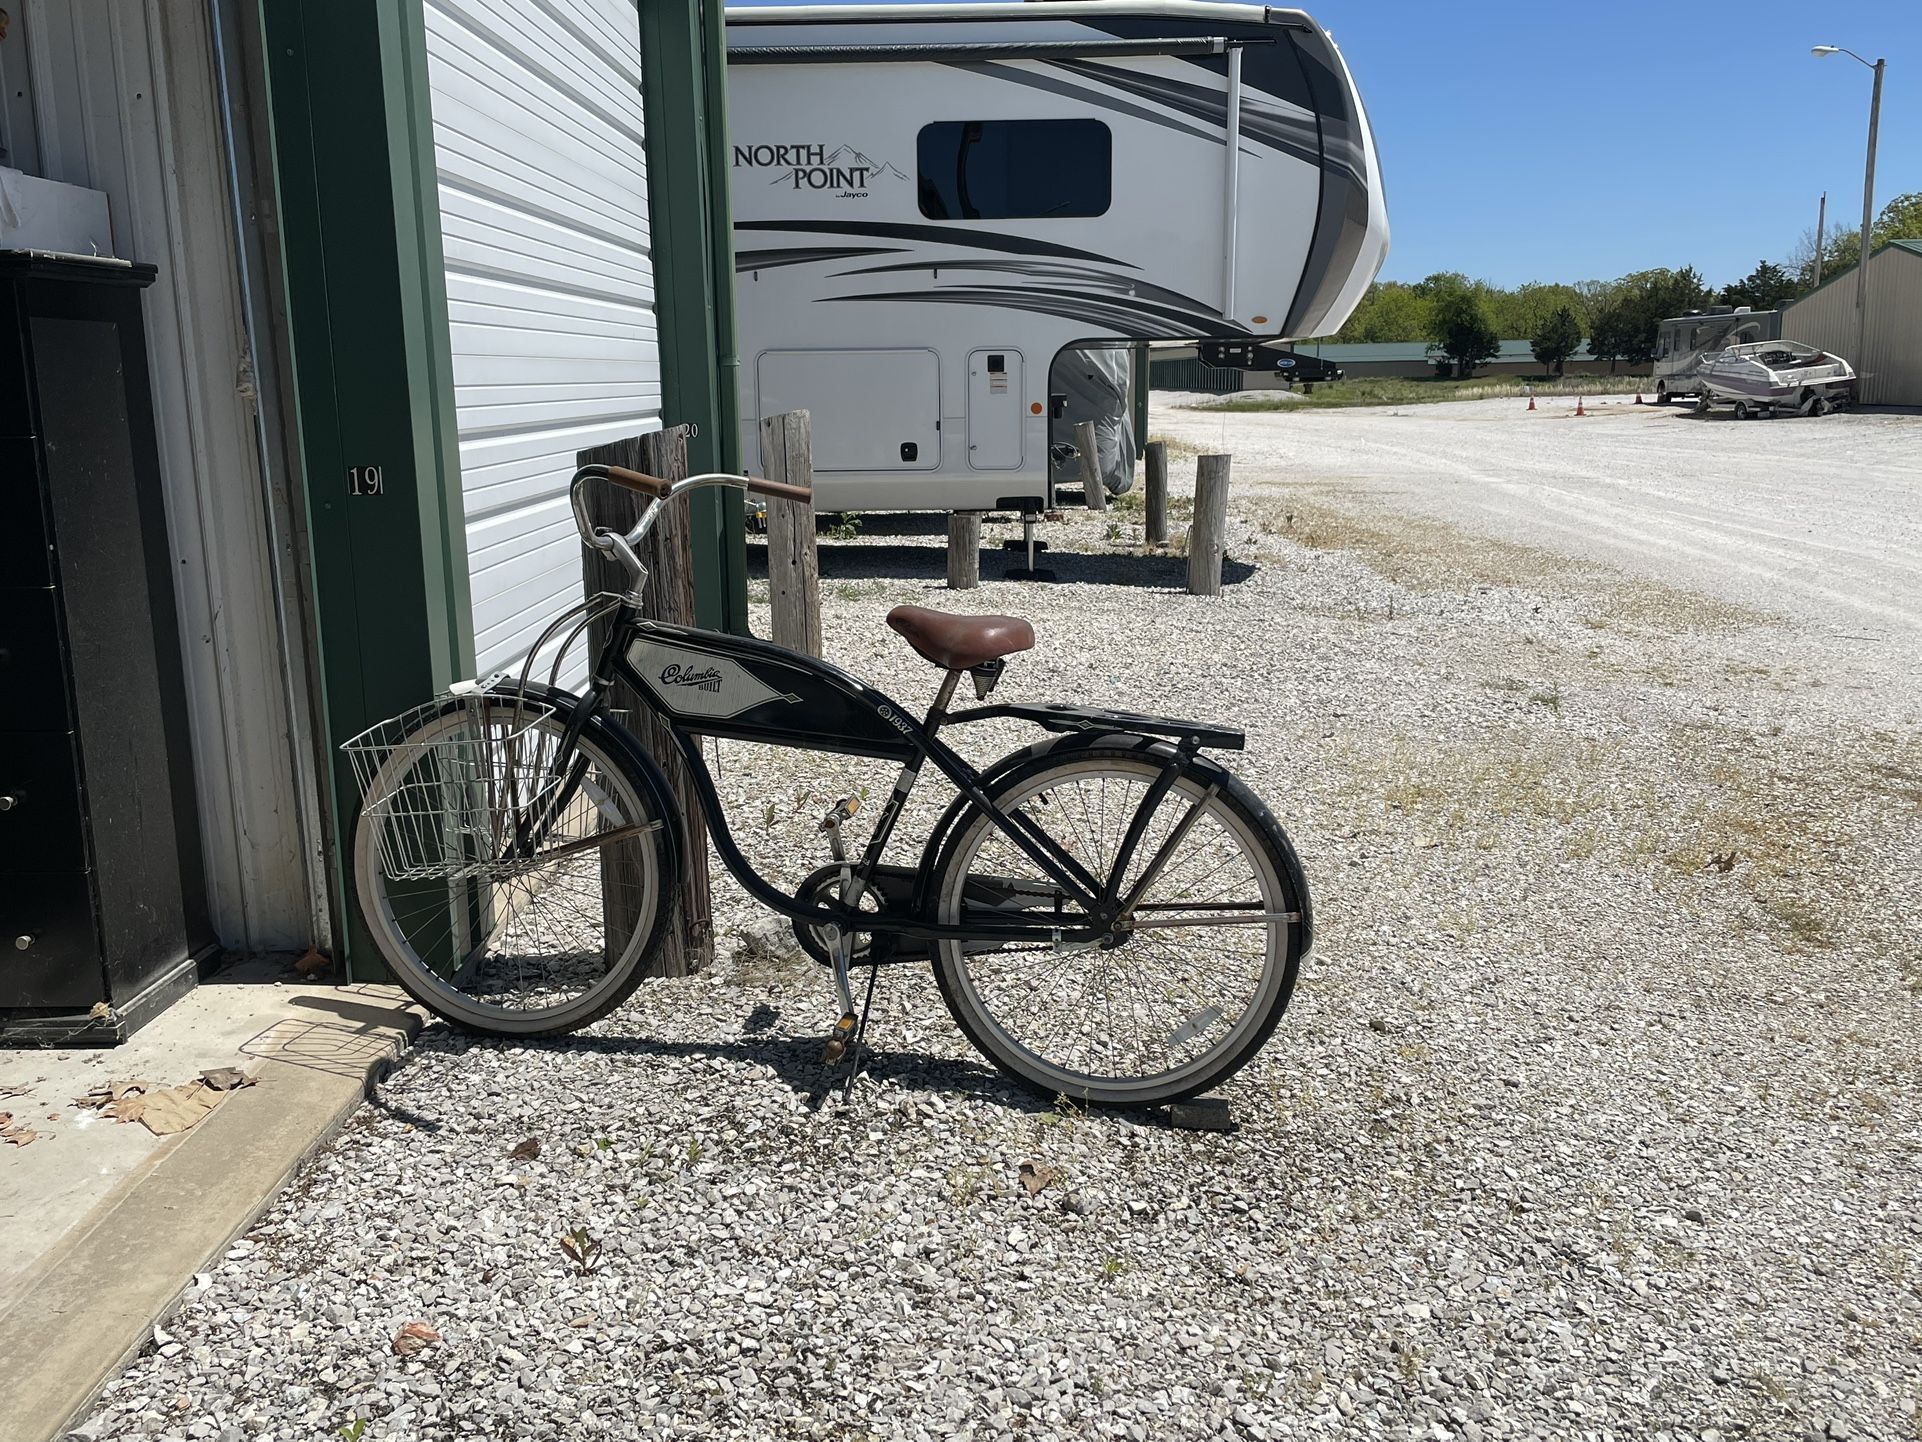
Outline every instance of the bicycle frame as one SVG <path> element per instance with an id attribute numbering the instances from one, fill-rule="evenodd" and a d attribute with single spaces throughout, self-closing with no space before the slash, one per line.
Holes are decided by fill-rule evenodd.
<path id="1" fill-rule="evenodd" d="M 1197 747 L 1204 744 L 1240 746 L 1240 732 L 1183 722 L 1066 707 L 980 707 L 954 714 L 948 710 L 962 672 L 946 671 L 934 701 L 920 721 L 891 697 L 828 663 L 763 641 L 647 619 L 639 611 L 647 572 L 636 551 L 666 504 L 692 488 L 724 484 L 805 501 L 806 489 L 716 472 L 671 483 L 615 467 L 589 465 L 574 476 L 569 498 L 584 541 L 620 560 L 635 581 L 620 598 L 556 767 L 571 763 L 572 741 L 603 706 L 610 687 L 624 681 L 666 726 L 692 778 L 698 802 L 725 866 L 757 900 L 783 915 L 833 930 L 845 940 L 861 933 L 916 939 L 1051 943 L 1056 947 L 1098 945 L 1130 910 L 1211 795 L 1204 796 L 1149 863 L 1125 899 L 1119 889 L 1151 815 Z M 900 761 L 901 771 L 858 863 L 843 872 L 853 880 L 835 903 L 784 892 L 756 871 L 734 838 L 699 745 L 705 736 Z M 1180 738 L 1162 751 L 1162 767 L 1103 882 L 1027 816 L 1002 810 L 983 787 L 988 779 L 938 738 L 944 725 L 1016 714 L 1052 730 L 1153 731 Z M 869 893 L 907 799 L 929 759 L 961 793 L 954 807 L 977 807 L 1058 889 L 1054 914 L 1045 921 L 936 922 L 928 913 L 927 867 L 917 883 L 910 911 L 860 911 L 858 902 Z M 592 524 L 583 491 L 591 478 L 614 482 L 652 498 L 637 524 L 623 535 Z M 929 840 L 938 840 L 957 816 L 953 807 Z M 1064 901 L 1081 909 L 1079 917 L 1062 911 Z M 836 976 L 845 982 L 845 946 Z"/>
<path id="2" fill-rule="evenodd" d="M 580 726 L 602 709 L 611 684 L 624 681 L 666 726 L 691 777 L 703 815 L 726 867 L 757 900 L 784 915 L 853 933 L 880 933 L 926 940 L 955 939 L 1075 943 L 1097 940 L 1104 887 L 1079 861 L 1025 817 L 1002 812 L 982 788 L 983 776 L 938 737 L 961 673 L 946 672 L 934 702 L 920 721 L 897 701 L 831 664 L 763 641 L 645 619 L 625 600 L 610 626 L 578 714 Z M 931 760 L 965 799 L 978 807 L 1081 911 L 1081 916 L 1063 915 L 1048 923 L 941 924 L 923 914 L 879 913 L 805 899 L 777 887 L 754 868 L 736 841 L 699 744 L 707 736 L 902 762 L 901 770 L 853 873 L 868 888 L 925 763 Z"/>

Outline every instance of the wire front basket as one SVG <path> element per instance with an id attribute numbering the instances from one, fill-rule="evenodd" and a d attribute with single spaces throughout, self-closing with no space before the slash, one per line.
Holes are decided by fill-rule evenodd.
<path id="1" fill-rule="evenodd" d="M 526 869 L 548 826 L 562 779 L 553 766 L 564 732 L 552 723 L 556 708 L 515 696 L 502 696 L 481 688 L 443 696 L 376 725 L 343 744 L 363 799 L 363 816 L 374 823 L 382 869 L 390 881 L 500 880 Z"/>

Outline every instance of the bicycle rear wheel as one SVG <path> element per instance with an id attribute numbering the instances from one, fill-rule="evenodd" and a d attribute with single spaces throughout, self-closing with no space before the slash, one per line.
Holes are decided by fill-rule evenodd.
<path id="1" fill-rule="evenodd" d="M 1195 756 L 1159 801 L 1123 878 L 1124 897 L 1165 851 L 1133 908 L 1133 925 L 1103 944 L 1061 953 L 1049 945 L 943 941 L 936 965 L 937 979 L 956 1022 L 973 1043 L 1004 1072 L 1043 1094 L 1103 1105 L 1154 1105 L 1207 1091 L 1245 1065 L 1266 1041 L 1288 1004 L 1309 935 L 1308 896 L 1288 839 L 1258 798 L 1221 766 Z M 999 807 L 1028 817 L 1102 881 L 1112 872 L 1123 838 L 1161 771 L 1162 759 L 1136 739 L 1118 738 L 1020 765 L 994 788 Z M 941 921 L 1025 916 L 1072 928 L 1080 916 L 1053 884 L 982 812 L 963 821 L 945 852 L 935 887 Z"/>
<path id="2" fill-rule="evenodd" d="M 369 766 L 355 842 L 354 875 L 363 914 L 396 981 L 421 1004 L 450 1022 L 485 1034 L 525 1036 L 573 1031 L 609 1013 L 632 992 L 663 935 L 675 894 L 674 818 L 661 814 L 654 788 L 604 722 L 587 725 L 571 751 L 563 751 L 575 700 L 566 693 L 531 690 L 449 698 L 414 715 L 394 735 L 381 737 L 379 764 Z"/>

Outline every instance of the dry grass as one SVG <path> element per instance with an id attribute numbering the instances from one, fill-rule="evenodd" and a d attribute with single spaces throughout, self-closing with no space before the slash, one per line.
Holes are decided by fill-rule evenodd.
<path id="1" fill-rule="evenodd" d="M 1282 498 L 1264 494 L 1246 503 L 1245 513 L 1267 534 L 1316 550 L 1349 552 L 1358 556 L 1383 578 L 1416 592 L 1460 592 L 1478 586 L 1501 586 L 1556 595 L 1604 598 L 1607 604 L 1584 619 L 1592 629 L 1657 629 L 1675 632 L 1743 627 L 1764 621 L 1765 617 L 1733 603 L 1653 582 L 1627 578 L 1617 572 L 1545 549 L 1473 533 L 1440 519 L 1358 510 L 1329 503 L 1327 497 L 1346 494 L 1337 485 L 1292 486 Z"/>
<path id="2" fill-rule="evenodd" d="M 1848 766 L 1805 756 L 1778 758 L 1758 750 L 1753 737 L 1735 728 L 1707 725 L 1672 731 L 1661 739 L 1673 762 L 1658 781 L 1638 766 L 1630 744 L 1583 740 L 1560 731 L 1558 707 L 1544 705 L 1537 722 L 1492 731 L 1473 744 L 1401 739 L 1345 742 L 1333 755 L 1358 831 L 1382 829 L 1457 850 L 1493 850 L 1517 825 L 1553 826 L 1563 856 L 1653 872 L 1658 885 L 1737 891 L 1767 928 L 1793 949 L 1826 948 L 1876 905 L 1856 866 L 1873 848 L 1867 834 L 1893 798 L 1901 808 L 1922 806 L 1908 761 Z M 1527 684 L 1502 677 L 1484 684 L 1518 694 Z M 1911 985 L 1922 985 L 1922 965 L 1905 962 Z"/>

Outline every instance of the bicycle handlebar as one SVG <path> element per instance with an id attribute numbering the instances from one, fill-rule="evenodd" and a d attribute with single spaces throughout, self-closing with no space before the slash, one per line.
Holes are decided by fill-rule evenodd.
<path id="1" fill-rule="evenodd" d="M 593 548 L 616 556 L 635 577 L 635 593 L 644 585 L 647 572 L 635 551 L 655 523 L 664 503 L 697 488 L 730 485 L 758 495 L 812 504 L 812 489 L 755 477 L 725 473 L 704 473 L 673 482 L 619 466 L 592 464 L 578 469 L 570 484 L 570 502 L 582 539 Z M 583 487 L 591 479 L 601 479 L 648 497 L 650 502 L 633 528 L 624 533 L 595 525 L 586 510 Z"/>
<path id="2" fill-rule="evenodd" d="M 748 492 L 770 497 L 789 499 L 811 504 L 812 493 L 810 488 L 748 476 L 722 476 L 715 474 L 690 479 L 708 483 L 741 485 Z M 661 478 L 615 466 L 606 466 L 603 477 L 613 483 L 657 499 L 666 499 L 671 495 L 675 484 Z"/>

